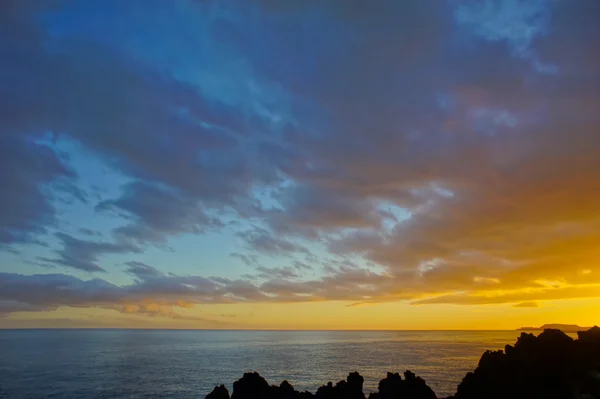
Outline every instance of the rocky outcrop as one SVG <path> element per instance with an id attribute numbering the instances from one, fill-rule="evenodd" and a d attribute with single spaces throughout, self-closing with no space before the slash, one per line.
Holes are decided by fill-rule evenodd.
<path id="1" fill-rule="evenodd" d="M 483 354 L 476 369 L 465 376 L 452 399 L 600 399 L 600 328 L 595 327 L 578 333 L 578 339 L 573 339 L 560 330 L 547 329 L 538 336 L 526 333 L 521 334 L 514 346 L 506 345 L 504 351 L 488 351 Z M 346 379 L 335 384 L 331 382 L 319 388 L 315 394 L 308 392 L 298 392 L 285 380 L 278 386 L 270 385 L 257 373 L 245 373 L 242 378 L 233 384 L 233 392 L 230 398 L 228 390 L 223 386 L 216 387 L 206 398 L 214 399 L 366 399 L 363 390 L 364 378 L 357 372 L 350 373 Z M 424 380 L 407 370 L 403 377 L 397 373 L 390 373 L 378 384 L 378 392 L 369 394 L 369 399 L 436 399 L 436 395 Z"/>
<path id="2" fill-rule="evenodd" d="M 265 379 L 255 372 L 253 373 L 245 373 L 243 377 L 234 383 L 231 399 L 306 399 L 310 398 L 319 399 L 366 399 L 363 390 L 364 378 L 357 372 L 350 373 L 347 378 L 334 384 L 330 382 L 318 389 L 315 394 L 308 392 L 297 392 L 287 381 L 283 381 L 279 386 L 269 385 Z M 379 382 L 379 392 L 370 394 L 369 399 L 436 399 L 436 395 L 431 388 L 426 385 L 425 381 L 410 371 L 406 371 L 403 378 L 397 373 L 388 373 L 387 377 Z M 211 399 L 229 399 L 229 391 L 222 385 L 215 388 L 206 398 Z"/>
<path id="3" fill-rule="evenodd" d="M 476 369 L 466 375 L 458 387 L 455 399 L 503 399 L 507 398 L 520 399 L 600 399 L 600 328 L 595 327 L 587 331 L 579 332 L 577 341 L 573 339 L 560 330 L 547 329 L 536 337 L 532 334 L 522 333 L 514 346 L 507 345 L 504 351 L 488 351 L 482 356 Z"/>
<path id="4" fill-rule="evenodd" d="M 206 399 L 230 399 L 229 392 L 224 385 L 220 385 L 220 386 L 215 387 L 211 393 L 206 396 Z"/>
<path id="5" fill-rule="evenodd" d="M 407 370 L 404 374 L 404 379 L 397 373 L 388 373 L 386 378 L 380 381 L 378 388 L 378 393 L 372 393 L 369 397 L 369 399 L 392 399 L 401 398 L 436 399 L 436 396 L 433 390 L 428 386 L 422 378 L 418 377 L 413 373 Z"/>

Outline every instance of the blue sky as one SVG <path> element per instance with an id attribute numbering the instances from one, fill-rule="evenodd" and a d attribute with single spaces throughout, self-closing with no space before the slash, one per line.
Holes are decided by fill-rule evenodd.
<path id="1" fill-rule="evenodd" d="M 596 255 L 599 189 L 599 106 L 598 5 L 594 0 L 378 1 L 196 1 L 9 1 L 0 20 L 0 99 L 2 103 L 0 233 L 0 313 L 7 318 L 68 308 L 87 308 L 178 319 L 190 305 L 345 301 L 354 304 L 397 302 L 407 304 L 515 304 L 600 296 Z"/>

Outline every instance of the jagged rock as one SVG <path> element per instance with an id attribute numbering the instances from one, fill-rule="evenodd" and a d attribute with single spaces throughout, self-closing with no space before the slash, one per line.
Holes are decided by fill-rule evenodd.
<path id="1" fill-rule="evenodd" d="M 594 326 L 591 330 L 578 332 L 578 339 L 574 340 L 559 330 L 547 329 L 538 336 L 526 333 L 521 334 L 514 346 L 506 345 L 504 351 L 488 351 L 483 354 L 476 369 L 466 375 L 458 387 L 457 392 L 451 399 L 600 399 L 600 328 Z M 241 379 L 235 382 L 231 399 L 365 399 L 363 391 L 364 378 L 357 372 L 350 373 L 347 378 L 334 385 L 330 382 L 318 389 L 315 395 L 308 392 L 299 393 L 285 380 L 278 386 L 271 386 L 257 373 L 245 373 Z M 388 373 L 386 378 L 380 381 L 377 393 L 370 394 L 369 399 L 437 399 L 435 394 L 424 380 L 407 370 L 403 378 L 397 373 Z M 229 399 L 229 393 L 223 385 L 215 388 L 206 399 Z"/>
<path id="2" fill-rule="evenodd" d="M 580 331 L 577 333 L 579 341 L 587 343 L 596 344 L 596 345 L 600 344 L 600 327 L 596 326 L 595 326 L 590 329 L 586 331 Z"/>
<path id="3" fill-rule="evenodd" d="M 281 399 L 291 399 L 300 398 L 299 393 L 295 391 L 293 387 L 289 382 L 284 380 L 279 387 L 272 386 L 271 391 L 272 398 Z"/>
<path id="4" fill-rule="evenodd" d="M 378 388 L 379 392 L 370 395 L 368 399 L 435 399 L 437 398 L 433 390 L 428 386 L 422 378 L 418 377 L 413 373 L 409 371 L 404 372 L 405 379 L 403 380 L 399 373 L 387 373 L 387 377 L 380 381 Z"/>
<path id="5" fill-rule="evenodd" d="M 334 388 L 332 384 L 332 382 L 328 382 L 327 385 L 323 386 L 319 388 L 318 389 L 315 396 L 319 399 L 323 399 L 330 398 L 334 397 Z"/>
<path id="6" fill-rule="evenodd" d="M 214 388 L 213 391 L 206 396 L 206 399 L 230 399 L 229 391 L 227 389 L 224 385 L 221 385 Z"/>
<path id="7" fill-rule="evenodd" d="M 315 397 L 319 399 L 365 399 L 363 388 L 364 379 L 357 371 L 349 374 L 346 380 L 339 381 L 335 386 L 330 382 L 325 386 L 320 387 L 317 391 Z"/>
<path id="8" fill-rule="evenodd" d="M 538 336 L 532 334 L 522 333 L 514 346 L 507 345 L 504 351 L 488 351 L 483 354 L 475 371 L 468 373 L 458 387 L 455 399 L 579 399 L 583 398 L 600 399 L 600 329 L 595 327 L 587 331 L 579 332 L 579 340 L 574 340 L 559 330 L 547 329 Z"/>
<path id="9" fill-rule="evenodd" d="M 231 399 L 271 399 L 271 388 L 265 379 L 256 372 L 251 373 L 245 373 L 242 378 L 233 384 L 233 391 Z"/>
<path id="10" fill-rule="evenodd" d="M 365 399 L 363 391 L 364 378 L 357 372 L 353 372 L 348 375 L 347 380 L 347 396 L 345 396 L 349 399 Z"/>

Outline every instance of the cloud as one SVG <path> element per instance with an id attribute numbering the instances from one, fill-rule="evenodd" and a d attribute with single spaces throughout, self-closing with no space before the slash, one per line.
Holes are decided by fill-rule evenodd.
<path id="1" fill-rule="evenodd" d="M 276 236 L 272 234 L 268 230 L 256 227 L 251 229 L 237 233 L 243 240 L 247 242 L 250 248 L 255 251 L 263 254 L 272 255 L 278 255 L 291 253 L 295 252 L 308 253 L 307 249 L 301 245 L 285 239 Z"/>
<path id="2" fill-rule="evenodd" d="M 258 259 L 256 255 L 252 254 L 231 253 L 230 256 L 235 258 L 239 258 L 246 266 L 254 266 L 258 265 Z"/>
<path id="3" fill-rule="evenodd" d="M 11 197 L 6 197 L 2 213 L 2 241 L 10 242 L 50 223 L 53 213 L 52 206 L 40 190 L 42 185 L 63 176 L 74 176 L 48 148 L 34 144 L 47 131 L 80 143 L 87 149 L 99 155 L 113 167 L 139 180 L 125 187 L 123 197 L 109 202 L 134 218 L 135 222 L 118 232 L 143 242 L 164 240 L 164 235 L 197 229 L 192 220 L 185 226 L 175 225 L 188 217 L 199 219 L 205 218 L 201 206 L 221 208 L 239 198 L 244 199 L 254 183 L 275 181 L 274 169 L 257 160 L 237 138 L 244 114 L 236 114 L 225 104 L 203 97 L 196 89 L 154 69 L 115 49 L 90 39 L 73 40 L 50 35 L 34 25 L 36 8 L 23 10 L 15 5 L 18 15 L 9 13 L 9 23 L 5 28 L 8 34 L 25 31 L 28 35 L 3 36 L 2 45 L 6 53 L 3 76 L 8 78 L 2 85 L 3 121 L 2 136 L 4 152 L 3 169 L 12 172 L 3 179 L 2 186 L 10 189 Z M 169 201 L 172 207 L 159 207 L 169 214 L 157 213 L 156 201 Z M 66 186 L 74 193 L 82 193 L 76 186 Z M 29 134 L 28 142 L 18 139 Z M 168 219 L 174 216 L 178 217 L 169 225 Z"/>
<path id="4" fill-rule="evenodd" d="M 295 260 L 293 263 L 294 267 L 299 270 L 302 271 L 308 271 L 313 270 L 313 267 L 310 266 L 303 262 Z"/>
<path id="5" fill-rule="evenodd" d="M 78 231 L 79 233 L 86 236 L 91 236 L 89 237 L 100 235 L 99 233 L 87 228 L 82 228 L 78 229 Z"/>
<path id="6" fill-rule="evenodd" d="M 44 188 L 57 180 L 68 181 L 74 178 L 75 174 L 52 148 L 44 144 L 34 142 L 31 137 L 24 136 L 9 130 L 9 126 L 3 125 L 0 129 L 0 138 L 2 142 L 0 149 L 0 186 L 3 192 L 0 202 L 0 245 L 31 241 L 36 234 L 44 233 L 47 227 L 55 222 L 56 211 L 51 201 L 46 195 Z"/>
<path id="7" fill-rule="evenodd" d="M 502 304 L 500 303 L 515 303 L 523 301 L 528 302 L 544 300 L 550 300 L 598 297 L 598 292 L 600 284 L 583 284 L 581 285 L 570 285 L 562 287 L 528 287 L 502 292 L 479 292 L 451 294 L 414 301 L 413 304 L 421 305 L 428 304 L 446 304 L 469 305 Z"/>
<path id="8" fill-rule="evenodd" d="M 597 2 L 586 0 L 575 2 L 533 1 L 521 8 L 519 2 L 505 0 L 478 2 L 382 2 L 367 8 L 360 2 L 255 2 L 218 9 L 209 2 L 184 2 L 180 10 L 165 4 L 150 8 L 141 21 L 127 4 L 104 10 L 79 10 L 79 28 L 51 21 L 69 9 L 58 9 L 37 25 L 32 22 L 39 9 L 23 8 L 13 1 L 3 24 L 0 44 L 7 55 L 1 69 L 8 78 L 0 87 L 2 149 L 0 183 L 8 194 L 0 199 L 0 243 L 11 244 L 45 232 L 57 216 L 45 185 L 76 181 L 76 174 L 49 144 L 42 144 L 47 131 L 77 142 L 130 179 L 119 194 L 97 205 L 104 218 L 112 211 L 125 222 L 107 241 L 85 241 L 62 232 L 58 257 L 44 260 L 79 270 L 100 272 L 103 254 L 137 254 L 148 245 L 163 244 L 171 237 L 230 227 L 228 218 L 255 228 L 234 230 L 250 252 L 235 255 L 264 274 L 278 277 L 255 284 L 245 280 L 172 276 L 139 264 L 127 265 L 138 281 L 117 296 L 156 295 L 168 306 L 191 295 L 192 302 L 336 300 L 363 302 L 406 300 L 416 304 L 446 303 L 463 304 L 518 303 L 576 297 L 597 297 L 600 211 L 600 135 L 600 60 L 595 49 L 599 23 Z M 299 279 L 300 269 L 270 268 L 260 264 L 263 257 L 307 256 L 314 260 L 315 280 Z M 159 40 L 167 55 L 157 53 L 144 35 Z M 359 266 L 343 269 L 330 260 L 350 259 Z M 152 312 L 153 307 L 135 302 L 136 312 Z M 121 27 L 108 35 L 106 26 Z"/>
<path id="9" fill-rule="evenodd" d="M 180 314 L 174 311 L 173 307 L 182 308 L 188 307 L 183 299 L 176 297 L 175 294 L 190 293 L 196 291 L 197 298 L 210 295 L 211 287 L 214 291 L 217 286 L 203 280 L 192 280 L 183 285 L 182 280 L 163 276 L 163 281 L 155 281 L 146 273 L 138 282 L 128 286 L 116 286 L 100 279 L 82 280 L 75 277 L 61 274 L 28 275 L 30 276 L 2 273 L 0 277 L 0 284 L 1 289 L 0 300 L 4 314 L 27 311 L 47 311 L 54 310 L 62 306 L 79 307 L 95 307 L 115 310 L 124 313 L 135 313 L 150 316 L 164 316 L 174 318 L 185 318 Z M 189 287 L 194 284 L 193 288 Z"/>
<path id="10" fill-rule="evenodd" d="M 52 310 L 67 303 L 73 306 L 86 306 L 96 303 L 111 303 L 119 298 L 119 288 L 102 280 L 96 279 L 84 281 L 72 276 L 60 274 L 48 274 L 27 276 L 23 275 L 2 273 L 0 277 L 0 284 L 2 288 L 0 296 L 6 312 L 20 311 L 25 307 L 31 307 L 37 310 Z"/>
<path id="11" fill-rule="evenodd" d="M 513 305 L 513 307 L 522 308 L 535 308 L 539 307 L 539 303 L 534 301 L 530 301 L 528 302 L 523 302 Z"/>
<path id="12" fill-rule="evenodd" d="M 325 186 L 318 184 L 312 186 L 296 187 L 285 192 L 282 199 L 285 211 L 281 212 L 277 211 L 272 212 L 270 221 L 276 231 L 289 232 L 292 228 L 306 235 L 315 234 L 315 231 L 324 231 L 347 228 L 377 227 L 381 222 L 381 218 L 372 202 L 367 198 L 361 196 L 357 198 L 355 194 L 341 189 L 331 189 Z"/>
<path id="13" fill-rule="evenodd" d="M 56 233 L 56 237 L 62 241 L 62 249 L 57 251 L 58 258 L 49 258 L 43 257 L 39 259 L 44 262 L 88 272 L 105 272 L 106 270 L 101 267 L 96 263 L 101 255 L 106 254 L 114 254 L 135 253 L 140 252 L 139 247 L 125 242 L 116 243 L 82 240 L 65 233 Z"/>
<path id="14" fill-rule="evenodd" d="M 165 275 L 153 267 L 145 264 L 141 262 L 131 261 L 126 263 L 127 267 L 126 272 L 134 276 L 139 279 L 144 280 L 154 277 L 160 277 Z"/>
<path id="15" fill-rule="evenodd" d="M 510 0 L 502 0 L 500 1 L 466 2 L 457 6 L 455 16 L 458 23 L 471 29 L 478 36 L 490 41 L 503 41 L 508 43 L 514 53 L 521 57 L 538 61 L 534 64 L 540 72 L 546 72 L 554 69 L 549 66 L 543 68 L 533 53 L 532 44 L 540 36 L 547 34 L 549 29 L 549 19 L 551 7 L 553 0 L 541 0 L 526 2 L 528 3 Z"/>
<path id="16" fill-rule="evenodd" d="M 382 284 L 388 277 L 360 270 L 339 271 L 321 280 L 298 280 L 294 271 L 289 268 L 260 268 L 264 281 L 257 285 L 246 280 L 186 275 L 166 274 L 151 266 L 138 262 L 128 262 L 126 272 L 136 278 L 130 285 L 115 285 L 99 278 L 84 280 L 70 275 L 54 274 L 25 275 L 0 272 L 0 302 L 4 316 L 16 312 L 41 311 L 51 311 L 63 306 L 83 308 L 95 307 L 150 316 L 183 317 L 177 310 L 190 308 L 198 304 L 224 304 L 242 302 L 256 303 L 321 301 L 328 300 L 368 300 L 381 291 Z"/>
<path id="17" fill-rule="evenodd" d="M 297 270 L 292 267 L 287 267 L 269 268 L 260 266 L 255 269 L 259 272 L 259 277 L 269 279 L 294 279 L 300 277 Z"/>
<path id="18" fill-rule="evenodd" d="M 200 203 L 192 197 L 187 197 L 175 190 L 167 187 L 162 187 L 144 182 L 137 181 L 128 184 L 124 187 L 122 196 L 115 200 L 106 200 L 101 202 L 96 206 L 96 210 L 112 210 L 124 213 L 125 217 L 131 219 L 129 223 L 114 230 L 114 234 L 119 238 L 130 240 L 139 243 L 157 243 L 164 242 L 167 237 L 183 233 L 199 234 L 204 228 L 222 226 L 222 222 L 216 218 L 208 216 Z"/>

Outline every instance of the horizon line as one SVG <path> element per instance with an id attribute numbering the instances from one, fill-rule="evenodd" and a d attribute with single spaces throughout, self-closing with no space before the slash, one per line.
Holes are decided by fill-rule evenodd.
<path id="1" fill-rule="evenodd" d="M 262 328 L 173 328 L 160 328 L 138 327 L 0 327 L 0 331 L 7 330 L 136 330 L 159 331 L 260 331 L 280 331 L 284 332 L 288 331 L 293 332 L 301 331 L 314 332 L 325 331 L 338 332 L 392 332 L 396 331 L 407 332 L 423 332 L 427 331 L 438 332 L 485 331 L 517 331 L 521 328 L 511 329 L 294 329 Z"/>

